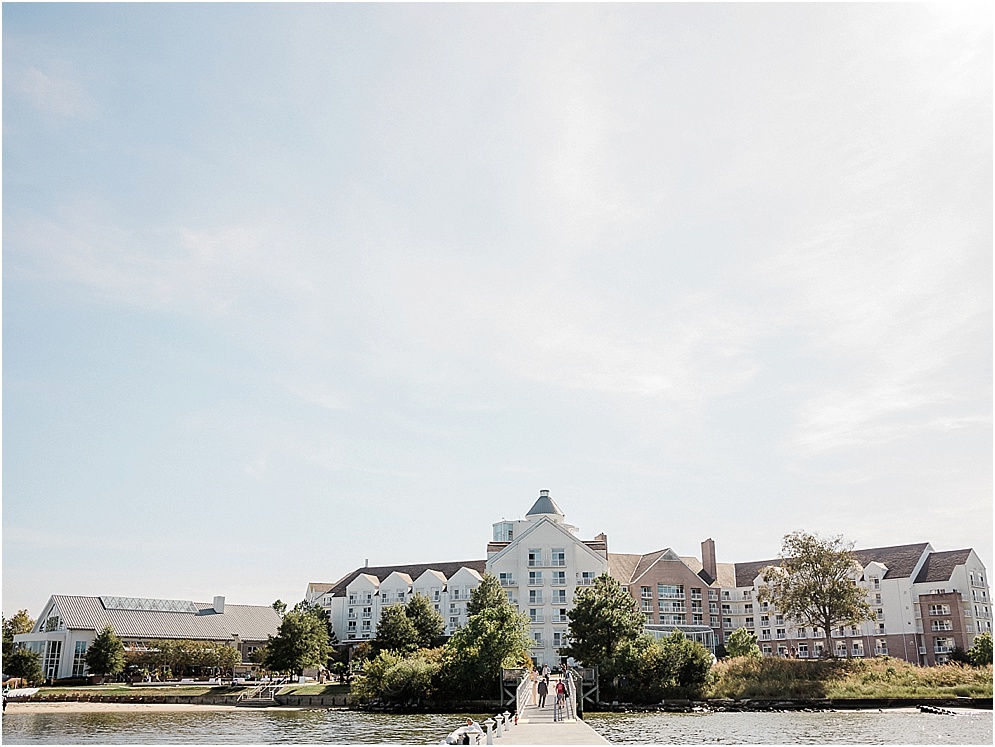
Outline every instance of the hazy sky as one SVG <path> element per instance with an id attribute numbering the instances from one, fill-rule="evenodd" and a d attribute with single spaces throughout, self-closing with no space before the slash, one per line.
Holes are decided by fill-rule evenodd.
<path id="1" fill-rule="evenodd" d="M 268 604 L 302 599 L 309 581 L 334 581 L 359 565 L 483 559 L 493 522 L 520 517 L 546 488 L 586 539 L 606 531 L 611 551 L 698 554 L 701 540 L 714 537 L 720 563 L 773 558 L 790 530 L 842 535 L 862 547 L 929 541 L 939 550 L 973 547 L 992 568 L 992 14 L 985 6 L 837 4 L 633 5 L 3 5 L 3 611 L 39 611 L 50 594 L 123 595 Z"/>

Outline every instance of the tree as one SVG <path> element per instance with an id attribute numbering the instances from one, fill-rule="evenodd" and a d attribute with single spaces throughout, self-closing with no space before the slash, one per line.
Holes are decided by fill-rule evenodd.
<path id="1" fill-rule="evenodd" d="M 986 632 L 976 636 L 972 646 L 968 653 L 972 664 L 979 667 L 993 664 L 993 645 L 991 633 Z"/>
<path id="2" fill-rule="evenodd" d="M 95 675 L 110 676 L 116 675 L 124 669 L 125 664 L 124 645 L 111 626 L 107 624 L 97 635 L 85 652 L 85 662 L 90 672 Z"/>
<path id="3" fill-rule="evenodd" d="M 487 608 L 498 607 L 502 604 L 508 602 L 508 595 L 500 585 L 499 580 L 492 573 L 488 573 L 483 576 L 481 583 L 475 588 L 471 590 L 470 599 L 467 605 L 467 616 L 477 614 Z"/>
<path id="4" fill-rule="evenodd" d="M 3 671 L 6 676 L 21 678 L 32 684 L 39 682 L 43 679 L 43 673 L 40 664 L 40 657 L 38 653 L 23 647 L 18 647 L 3 657 Z"/>
<path id="5" fill-rule="evenodd" d="M 758 594 L 758 601 L 772 603 L 780 613 L 802 626 L 809 626 L 822 630 L 827 641 L 831 640 L 831 629 L 842 626 L 855 626 L 874 617 L 866 598 L 866 591 L 857 584 L 862 569 L 851 552 L 852 544 L 846 543 L 841 535 L 825 539 L 797 530 L 783 537 L 779 566 L 768 567 L 764 572 L 764 584 Z"/>
<path id="6" fill-rule="evenodd" d="M 612 664 L 619 648 L 623 643 L 633 641 L 643 632 L 644 616 L 638 609 L 634 600 L 621 586 L 618 581 L 606 573 L 595 579 L 594 583 L 576 594 L 574 607 L 566 613 L 569 619 L 569 644 L 560 652 L 578 660 L 586 666 L 599 666 L 603 675 L 613 668 Z"/>
<path id="7" fill-rule="evenodd" d="M 730 634 L 728 641 L 725 644 L 725 652 L 728 657 L 733 657 L 744 656 L 752 658 L 761 658 L 762 654 L 755 635 L 745 628 L 738 628 Z"/>
<path id="8" fill-rule="evenodd" d="M 445 622 L 442 615 L 434 608 L 433 604 L 429 598 L 420 594 L 414 594 L 410 599 L 405 607 L 405 614 L 412 624 L 416 633 L 416 648 L 427 648 L 437 645 L 436 641 L 442 634 L 445 628 Z M 471 604 L 474 595 L 471 591 Z"/>
<path id="9" fill-rule="evenodd" d="M 529 618 L 512 607 L 505 598 L 504 605 L 487 608 L 469 617 L 466 625 L 456 631 L 443 648 L 443 663 L 440 675 L 442 687 L 452 694 L 464 699 L 494 696 L 502 667 L 516 668 L 522 666 L 527 659 L 530 645 L 529 631 Z"/>
<path id="10" fill-rule="evenodd" d="M 282 617 L 286 613 L 287 605 L 286 603 L 279 599 L 278 599 L 272 603 L 271 607 Z"/>
<path id="11" fill-rule="evenodd" d="M 394 604 L 383 609 L 377 627 L 376 636 L 372 642 L 374 652 L 392 651 L 402 655 L 412 652 L 418 648 L 418 633 L 412 621 L 407 615 L 404 605 Z"/>
<path id="12" fill-rule="evenodd" d="M 699 698 L 704 689 L 713 659 L 709 651 L 699 643 L 686 638 L 680 631 L 675 631 L 667 637 L 659 639 L 644 633 L 634 639 L 625 640 L 619 647 L 615 662 L 619 673 L 619 682 L 613 695 L 628 702 L 641 703 L 655 703 L 667 698 Z"/>
<path id="13" fill-rule="evenodd" d="M 13 637 L 16 635 L 31 632 L 35 621 L 31 619 L 27 610 L 22 608 L 11 618 L 2 617 L 2 651 L 4 658 L 13 652 Z"/>
<path id="14" fill-rule="evenodd" d="M 421 649 L 410 655 L 404 656 L 394 651 L 382 651 L 367 664 L 362 675 L 353 686 L 351 692 L 361 699 L 367 700 L 378 698 L 384 701 L 407 703 L 424 699 L 430 696 L 434 689 L 434 678 L 440 669 L 440 653 L 438 649 Z"/>
<path id="15" fill-rule="evenodd" d="M 266 655 L 265 666 L 270 670 L 278 672 L 291 672 L 301 675 L 305 668 L 317 668 L 325 665 L 331 652 L 326 624 L 322 618 L 310 612 L 292 611 L 284 615 L 276 636 L 268 636 L 266 646 Z"/>

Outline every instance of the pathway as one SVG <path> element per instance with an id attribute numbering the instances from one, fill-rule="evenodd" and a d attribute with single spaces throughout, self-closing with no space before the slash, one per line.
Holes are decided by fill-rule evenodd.
<path id="1" fill-rule="evenodd" d="M 519 716 L 518 724 L 499 738 L 494 739 L 494 745 L 602 745 L 610 743 L 580 719 L 554 721 L 552 704 L 540 709 L 535 706 L 527 706 Z"/>

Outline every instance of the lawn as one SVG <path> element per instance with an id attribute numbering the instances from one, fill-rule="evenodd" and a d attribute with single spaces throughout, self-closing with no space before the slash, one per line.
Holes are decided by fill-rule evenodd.
<path id="1" fill-rule="evenodd" d="M 38 695 L 85 695 L 132 696 L 169 696 L 192 697 L 207 695 L 224 695 L 237 693 L 243 691 L 243 687 L 232 688 L 207 685 L 191 685 L 134 687 L 124 684 L 107 684 L 103 685 L 64 687 L 44 687 L 40 688 Z"/>
<path id="2" fill-rule="evenodd" d="M 280 695 L 348 695 L 350 686 L 341 684 L 306 684 L 304 685 L 292 685 L 280 691 Z"/>

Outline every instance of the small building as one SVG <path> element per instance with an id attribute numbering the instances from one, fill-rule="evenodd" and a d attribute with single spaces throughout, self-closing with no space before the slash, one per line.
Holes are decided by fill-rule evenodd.
<path id="1" fill-rule="evenodd" d="M 224 596 L 218 596 L 210 603 L 188 601 L 108 596 L 93 597 L 64 595 L 53 595 L 46 604 L 31 632 L 14 636 L 14 645 L 38 652 L 44 677 L 53 680 L 86 676 L 85 654 L 98 632 L 109 625 L 122 640 L 126 651 L 151 650 L 162 640 L 185 640 L 206 641 L 236 647 L 245 663 L 257 647 L 264 645 L 269 635 L 276 635 L 281 616 L 270 606 L 226 604 Z"/>

